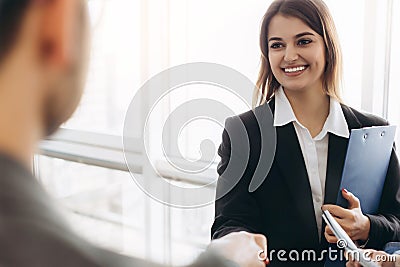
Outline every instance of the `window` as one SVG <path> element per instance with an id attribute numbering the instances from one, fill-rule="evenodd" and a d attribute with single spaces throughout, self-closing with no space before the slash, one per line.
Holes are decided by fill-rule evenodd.
<path id="1" fill-rule="evenodd" d="M 138 214 L 145 214 L 145 209 L 148 204 L 146 197 L 134 183 L 128 172 L 86 165 L 38 155 L 37 159 L 40 181 L 45 188 L 63 204 L 68 212 L 66 217 L 74 230 L 87 239 L 101 246 L 121 253 L 144 258 L 146 254 L 145 248 L 147 240 L 148 224 L 145 216 L 138 216 Z"/>
<path id="2" fill-rule="evenodd" d="M 400 125 L 400 109 L 397 100 L 400 99 L 400 92 L 399 94 L 400 82 L 396 77 L 400 72 L 400 68 L 398 64 L 396 59 L 400 59 L 400 52 L 397 48 L 400 44 L 400 1 L 388 1 L 393 6 L 390 10 L 391 14 L 390 21 L 389 21 L 391 28 L 389 34 L 390 44 L 387 48 L 391 50 L 387 52 L 387 65 L 390 69 L 387 69 L 388 73 L 386 83 L 388 87 L 388 118 L 391 123 L 396 125 Z M 396 142 L 398 147 L 400 143 L 400 137 L 399 133 L 400 129 L 397 127 L 397 137 Z"/>

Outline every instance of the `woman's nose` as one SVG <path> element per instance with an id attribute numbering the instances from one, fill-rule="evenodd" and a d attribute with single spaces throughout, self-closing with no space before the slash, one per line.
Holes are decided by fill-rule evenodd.
<path id="1" fill-rule="evenodd" d="M 296 48 L 291 46 L 287 46 L 285 53 L 284 60 L 288 63 L 296 61 L 298 58 L 298 53 Z"/>

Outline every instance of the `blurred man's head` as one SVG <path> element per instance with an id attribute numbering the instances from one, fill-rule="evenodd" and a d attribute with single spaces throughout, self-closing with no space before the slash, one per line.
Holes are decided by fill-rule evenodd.
<path id="1" fill-rule="evenodd" d="M 20 108 L 17 110 L 31 110 L 36 116 L 42 136 L 53 132 L 72 115 L 80 99 L 84 82 L 85 67 L 87 60 L 87 26 L 86 0 L 0 0 L 0 97 L 13 102 L 7 104 Z"/>

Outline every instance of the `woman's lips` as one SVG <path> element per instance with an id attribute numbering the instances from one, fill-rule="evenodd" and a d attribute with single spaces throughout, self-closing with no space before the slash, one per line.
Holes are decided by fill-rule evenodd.
<path id="1" fill-rule="evenodd" d="M 287 76 L 291 77 L 298 76 L 305 72 L 308 68 L 308 66 L 306 65 L 301 65 L 303 66 L 299 66 L 284 68 L 282 68 L 282 70 L 285 74 Z"/>

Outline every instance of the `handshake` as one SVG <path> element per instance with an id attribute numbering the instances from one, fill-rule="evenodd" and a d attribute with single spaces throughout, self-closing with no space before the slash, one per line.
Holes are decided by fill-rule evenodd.
<path id="1" fill-rule="evenodd" d="M 241 267 L 265 267 L 269 262 L 266 254 L 267 252 L 267 240 L 265 236 L 261 234 L 253 234 L 244 231 L 231 233 L 219 239 L 213 240 L 208 247 L 206 251 L 217 254 L 237 264 Z"/>

